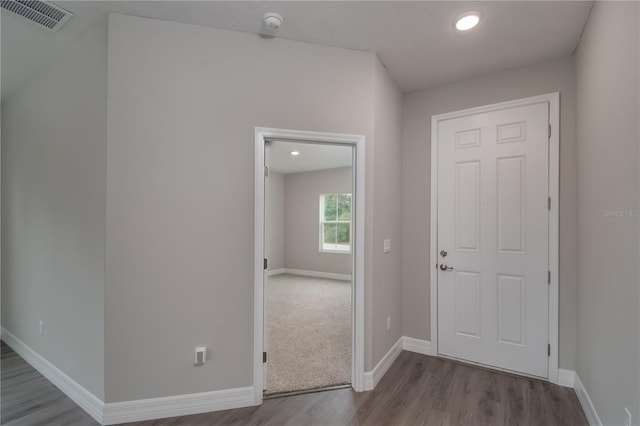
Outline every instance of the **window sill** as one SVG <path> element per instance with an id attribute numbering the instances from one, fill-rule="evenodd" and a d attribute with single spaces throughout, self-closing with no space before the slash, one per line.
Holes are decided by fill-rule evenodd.
<path id="1" fill-rule="evenodd" d="M 325 253 L 344 254 L 352 254 L 352 250 L 351 249 L 347 250 L 333 249 L 326 249 L 322 248 L 319 250 L 321 253 Z"/>

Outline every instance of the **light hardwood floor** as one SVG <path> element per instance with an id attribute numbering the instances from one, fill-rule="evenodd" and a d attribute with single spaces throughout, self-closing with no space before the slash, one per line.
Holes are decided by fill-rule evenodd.
<path id="1" fill-rule="evenodd" d="M 261 406 L 136 423 L 140 426 L 147 425 L 371 425 L 581 425 L 588 424 L 573 390 L 542 381 L 504 374 L 441 359 L 403 351 L 373 392 L 358 393 L 344 389 L 266 400 Z M 2 350 L 2 423 L 13 425 L 92 425 L 93 420 L 30 367 L 3 343 Z"/>

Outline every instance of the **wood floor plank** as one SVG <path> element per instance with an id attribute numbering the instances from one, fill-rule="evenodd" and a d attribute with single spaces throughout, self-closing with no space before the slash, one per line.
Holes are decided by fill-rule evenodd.
<path id="1" fill-rule="evenodd" d="M 348 388 L 265 400 L 261 406 L 142 422 L 131 423 L 136 426 L 211 425 L 299 426 L 312 425 L 334 426 L 345 425 L 417 425 L 440 426 L 463 425 L 503 425 L 542 426 L 567 425 L 584 426 L 588 424 L 574 391 L 544 381 L 497 372 L 456 362 L 403 351 L 374 390 L 369 392 L 357 393 Z M 2 348 L 2 425 L 96 425 L 92 419 L 3 343 Z"/>

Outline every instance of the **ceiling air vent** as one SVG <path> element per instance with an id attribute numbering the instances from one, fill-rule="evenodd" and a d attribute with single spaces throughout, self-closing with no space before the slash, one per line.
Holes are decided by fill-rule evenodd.
<path id="1" fill-rule="evenodd" d="M 49 29 L 55 31 L 59 30 L 73 15 L 73 14 L 55 5 L 45 1 L 39 0 L 1 0 L 1 7 L 31 21 L 36 23 Z"/>

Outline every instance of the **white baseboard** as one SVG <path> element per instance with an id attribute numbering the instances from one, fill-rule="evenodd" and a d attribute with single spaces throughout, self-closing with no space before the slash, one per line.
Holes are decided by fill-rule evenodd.
<path id="1" fill-rule="evenodd" d="M 269 276 L 273 276 L 278 275 L 285 273 L 285 269 L 283 268 L 279 268 L 281 269 L 269 270 L 267 275 Z"/>
<path id="2" fill-rule="evenodd" d="M 312 277 L 330 279 L 347 281 L 351 281 L 351 275 L 346 274 L 326 273 L 328 272 L 311 271 L 285 268 L 284 273 L 296 275 Z"/>
<path id="3" fill-rule="evenodd" d="M 603 425 L 587 392 L 587 391 L 576 372 L 572 370 L 559 369 L 558 380 L 556 384 L 561 386 L 573 388 L 590 425 L 591 426 L 601 426 Z"/>
<path id="4" fill-rule="evenodd" d="M 253 387 L 239 388 L 192 394 L 113 403 L 105 403 L 37 353 L 7 330 L 2 327 L 1 336 L 3 341 L 28 363 L 84 410 L 99 423 L 105 425 L 180 416 L 245 407 L 256 405 Z M 363 391 L 373 390 L 403 350 L 427 355 L 431 355 L 431 346 L 429 341 L 402 336 L 390 349 L 372 370 L 364 373 Z M 572 370 L 559 369 L 558 385 L 569 387 L 573 387 L 585 414 L 591 426 L 602 426 L 602 423 L 588 394 L 578 375 Z M 287 270 L 287 273 L 295 273 L 301 275 L 295 270 Z"/>
<path id="5" fill-rule="evenodd" d="M 373 390 L 378 383 L 393 363 L 403 350 L 403 337 L 400 337 L 398 340 L 383 357 L 374 368 L 373 370 L 364 374 L 364 391 Z"/>
<path id="6" fill-rule="evenodd" d="M 576 372 L 574 383 L 574 389 L 590 426 L 603 426 L 603 424 L 599 417 L 593 404 L 588 394 L 586 389 L 581 381 L 579 377 Z"/>
<path id="7" fill-rule="evenodd" d="M 147 420 L 238 408 L 256 405 L 253 387 L 222 390 L 209 392 L 114 403 L 105 403 L 37 353 L 7 330 L 2 327 L 1 334 L 2 340 L 29 364 L 85 411 L 99 423 L 104 425 Z"/>
<path id="8" fill-rule="evenodd" d="M 2 340 L 30 365 L 65 394 L 99 423 L 102 423 L 103 417 L 104 402 L 52 364 L 20 340 L 14 335 L 6 329 L 2 328 L 1 333 Z"/>
<path id="9" fill-rule="evenodd" d="M 254 387 L 241 388 L 157 398 L 111 403 L 105 404 L 104 411 L 103 424 L 106 425 L 188 415 L 223 410 L 239 408 L 256 405 L 254 398 Z"/>
<path id="10" fill-rule="evenodd" d="M 366 391 L 373 390 L 384 375 L 403 350 L 414 352 L 427 355 L 431 355 L 431 347 L 429 341 L 416 339 L 404 336 L 402 336 L 390 349 L 374 368 L 372 371 L 366 372 L 364 374 L 364 383 L 363 390 Z"/>
<path id="11" fill-rule="evenodd" d="M 567 387 L 574 388 L 575 384 L 575 378 L 576 374 L 574 370 L 558 369 L 558 379 L 556 383 L 561 386 Z"/>
<path id="12" fill-rule="evenodd" d="M 402 340 L 403 349 L 409 351 L 421 354 L 428 355 L 433 355 L 432 352 L 431 345 L 430 341 L 422 340 L 409 337 L 403 335 Z"/>
<path id="13" fill-rule="evenodd" d="M 364 373 L 363 386 L 362 391 L 370 391 L 374 389 L 373 372 L 371 371 L 365 371 Z"/>

